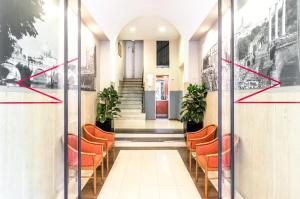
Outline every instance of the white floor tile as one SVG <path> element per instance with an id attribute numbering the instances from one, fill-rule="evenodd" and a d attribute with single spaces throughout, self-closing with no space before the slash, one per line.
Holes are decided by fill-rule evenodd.
<path id="1" fill-rule="evenodd" d="M 186 147 L 186 143 L 183 141 L 172 141 L 154 142 L 142 142 L 124 141 L 116 141 L 115 145 L 117 146 L 115 147 Z"/>
<path id="2" fill-rule="evenodd" d="M 99 199 L 201 199 L 189 173 L 188 172 L 177 150 L 121 150 L 106 181 L 105 182 L 98 198 Z"/>
<path id="3" fill-rule="evenodd" d="M 147 134 L 136 134 L 130 133 L 132 134 L 119 133 L 117 133 L 115 134 L 116 138 L 184 138 L 184 134 L 161 134 L 157 133 Z"/>

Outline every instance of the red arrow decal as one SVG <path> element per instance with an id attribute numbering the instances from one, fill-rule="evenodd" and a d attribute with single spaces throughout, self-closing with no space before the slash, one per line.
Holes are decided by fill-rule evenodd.
<path id="1" fill-rule="evenodd" d="M 234 66 L 237 67 L 241 68 L 245 70 L 255 74 L 271 81 L 275 82 L 274 84 L 266 88 L 260 90 L 251 94 L 241 98 L 235 101 L 235 103 L 244 104 L 300 104 L 300 101 L 244 101 L 244 100 L 252 97 L 275 87 L 281 85 L 281 82 L 265 75 L 257 72 L 257 71 L 251 69 L 241 65 L 235 63 Z M 222 60 L 228 64 L 231 64 L 231 60 L 229 60 L 224 59 Z"/>
<path id="2" fill-rule="evenodd" d="M 55 101 L 46 102 L 42 101 L 42 102 L 6 102 L 0 102 L 0 104 L 59 104 L 63 102 L 62 100 L 50 95 L 38 90 L 24 85 L 23 82 L 32 78 L 43 74 L 47 72 L 58 68 L 64 65 L 64 63 L 57 65 L 50 68 L 34 75 L 24 78 L 16 82 L 20 87 L 23 87 L 30 90 L 35 92 L 41 95 L 45 96 L 54 100 Z M 78 58 L 75 58 L 67 62 L 68 64 L 78 60 Z"/>

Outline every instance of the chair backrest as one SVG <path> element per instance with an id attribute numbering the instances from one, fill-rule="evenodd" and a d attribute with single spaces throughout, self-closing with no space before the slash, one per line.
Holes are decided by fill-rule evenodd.
<path id="1" fill-rule="evenodd" d="M 95 127 L 96 129 L 95 125 L 91 124 L 85 124 L 83 127 L 84 133 L 88 133 L 94 136 L 95 136 Z"/>
<path id="2" fill-rule="evenodd" d="M 77 136 L 72 134 L 68 134 L 68 165 L 71 166 L 76 166 L 78 163 L 78 152 L 77 154 L 78 146 L 78 138 Z"/>
<path id="3" fill-rule="evenodd" d="M 68 145 L 74 149 L 76 150 L 78 149 L 77 145 L 78 147 L 78 137 L 77 136 L 72 134 L 68 134 Z"/>
<path id="4" fill-rule="evenodd" d="M 216 125 L 208 125 L 206 128 L 206 135 L 209 135 L 213 133 L 214 135 L 214 137 L 216 137 L 217 127 Z"/>
<path id="5" fill-rule="evenodd" d="M 228 168 L 230 168 L 231 164 L 231 135 L 229 134 L 224 134 L 222 138 L 222 163 L 223 167 Z M 239 138 L 236 136 L 234 136 L 234 148 L 236 147 L 239 141 Z"/>

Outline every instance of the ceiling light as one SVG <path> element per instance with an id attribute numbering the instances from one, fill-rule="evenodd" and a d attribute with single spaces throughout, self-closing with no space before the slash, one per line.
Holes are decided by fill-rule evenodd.
<path id="1" fill-rule="evenodd" d="M 130 27 L 129 30 L 131 32 L 136 32 L 136 28 L 134 27 Z"/>
<path id="2" fill-rule="evenodd" d="M 159 31 L 162 32 L 166 32 L 166 27 L 162 26 L 160 28 L 159 26 Z"/>

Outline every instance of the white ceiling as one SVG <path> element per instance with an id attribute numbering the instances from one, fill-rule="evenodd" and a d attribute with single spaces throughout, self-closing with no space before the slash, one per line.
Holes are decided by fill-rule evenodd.
<path id="1" fill-rule="evenodd" d="M 125 26 L 121 31 L 119 37 L 120 40 L 171 40 L 178 39 L 180 35 L 174 26 L 165 20 L 158 17 L 141 17 L 134 20 Z M 131 31 L 132 28 L 136 29 L 135 31 Z M 164 31 L 163 31 L 159 29 L 164 29 Z"/>
<path id="2" fill-rule="evenodd" d="M 199 26 L 206 17 L 207 14 L 211 11 L 217 0 L 83 0 L 83 2 L 96 21 L 109 39 L 116 39 L 121 31 L 127 24 L 136 19 L 142 17 L 150 17 L 155 16 L 165 20 L 174 25 L 180 34 L 184 39 L 190 39 L 197 30 Z"/>
<path id="3" fill-rule="evenodd" d="M 199 40 L 203 35 L 207 33 L 212 26 L 216 23 L 217 23 L 218 19 L 218 7 L 217 2 L 210 12 L 202 22 L 198 28 L 198 29 L 194 34 L 191 39 L 192 40 Z M 230 4 L 229 1 L 223 1 L 222 5 L 222 9 L 223 15 L 224 17 L 224 13 L 230 8 Z M 224 19 L 223 20 L 224 22 Z"/>

